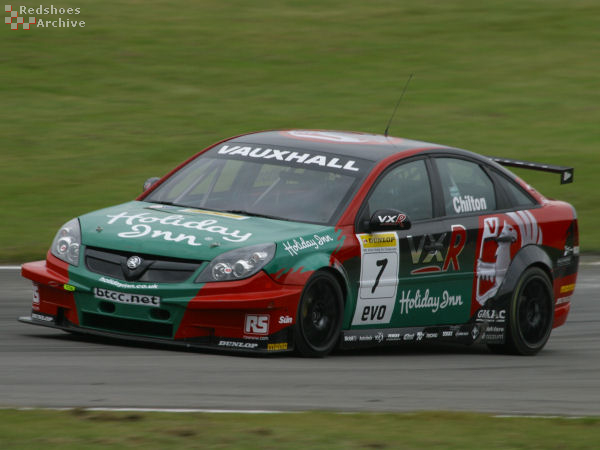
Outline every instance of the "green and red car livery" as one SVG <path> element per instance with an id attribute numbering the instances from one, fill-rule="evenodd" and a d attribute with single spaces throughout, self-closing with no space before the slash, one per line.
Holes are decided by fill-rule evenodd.
<path id="1" fill-rule="evenodd" d="M 203 348 L 261 352 L 297 351 L 308 356 L 323 356 L 337 346 L 344 348 L 438 341 L 487 344 L 494 350 L 533 355 L 543 348 L 552 329 L 565 323 L 576 281 L 579 249 L 576 213 L 570 204 L 548 199 L 489 158 L 465 151 L 422 142 L 361 133 L 303 130 L 257 132 L 222 141 L 202 151 L 147 188 L 137 200 L 87 214 L 68 222 L 58 233 L 45 260 L 23 264 L 22 275 L 34 282 L 32 314 L 19 320 L 69 331 Z M 564 182 L 572 180 L 572 169 L 529 163 L 530 168 L 560 172 Z M 508 165 L 521 165 L 520 161 L 500 160 Z"/>

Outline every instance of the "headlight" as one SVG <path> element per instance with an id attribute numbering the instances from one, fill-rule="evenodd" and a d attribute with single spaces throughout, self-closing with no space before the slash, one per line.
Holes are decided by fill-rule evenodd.
<path id="1" fill-rule="evenodd" d="M 51 248 L 51 253 L 58 258 L 74 266 L 78 266 L 79 260 L 79 252 L 81 241 L 80 225 L 78 219 L 73 219 L 63 225 L 54 238 Z"/>
<path id="2" fill-rule="evenodd" d="M 276 247 L 274 243 L 250 246 L 245 248 L 233 250 L 225 253 L 215 258 L 200 274 L 195 282 L 231 281 L 247 278 L 257 273 L 273 258 Z"/>

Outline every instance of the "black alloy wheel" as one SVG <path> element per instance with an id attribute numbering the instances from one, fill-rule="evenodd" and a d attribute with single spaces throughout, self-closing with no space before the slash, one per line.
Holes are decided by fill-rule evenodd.
<path id="1" fill-rule="evenodd" d="M 505 344 L 494 344 L 488 345 L 492 350 L 507 353 L 525 355 L 533 355 L 539 352 L 545 345 L 552 329 L 554 314 L 554 301 L 552 285 L 547 274 L 541 269 L 537 267 L 529 267 L 521 276 L 512 297 L 509 313 L 509 319 L 506 342 Z"/>
<path id="2" fill-rule="evenodd" d="M 304 356 L 315 357 L 321 357 L 326 355 L 334 349 L 338 342 L 342 323 L 343 309 L 343 294 L 338 282 L 332 274 L 324 271 L 318 271 L 310 278 L 305 287 L 298 308 L 298 312 L 294 332 L 296 349 Z"/>

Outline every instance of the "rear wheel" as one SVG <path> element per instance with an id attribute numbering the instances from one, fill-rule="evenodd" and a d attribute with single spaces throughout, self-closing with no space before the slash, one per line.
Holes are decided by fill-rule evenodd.
<path id="1" fill-rule="evenodd" d="M 506 344 L 489 344 L 490 349 L 497 352 L 525 355 L 533 355 L 539 352 L 545 345 L 552 329 L 554 310 L 553 292 L 551 283 L 547 275 L 541 268 L 531 267 L 522 274 L 512 297 L 509 314 L 509 321 L 506 340 Z"/>
<path id="2" fill-rule="evenodd" d="M 343 312 L 343 293 L 335 277 L 327 272 L 316 272 L 308 281 L 300 299 L 294 333 L 296 349 L 304 356 L 313 357 L 323 357 L 332 351 L 337 344 L 341 329 Z"/>

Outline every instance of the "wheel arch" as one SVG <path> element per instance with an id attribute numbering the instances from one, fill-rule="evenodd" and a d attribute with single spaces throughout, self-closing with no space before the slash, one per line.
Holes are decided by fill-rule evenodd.
<path id="1" fill-rule="evenodd" d="M 321 271 L 327 272 L 333 275 L 339 284 L 342 291 L 343 296 L 342 300 L 344 305 L 346 305 L 348 298 L 349 287 L 348 276 L 340 265 L 340 267 L 334 264 L 333 266 L 325 266 L 315 271 L 315 273 Z"/>
<path id="2" fill-rule="evenodd" d="M 516 288 L 522 273 L 530 267 L 538 267 L 544 271 L 548 277 L 551 285 L 555 282 L 552 270 L 552 261 L 546 252 L 540 247 L 536 245 L 529 245 L 524 247 L 516 254 L 507 271 L 504 281 L 496 297 L 502 297 L 505 295 L 510 295 Z"/>

